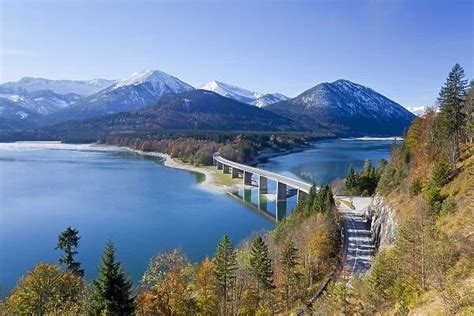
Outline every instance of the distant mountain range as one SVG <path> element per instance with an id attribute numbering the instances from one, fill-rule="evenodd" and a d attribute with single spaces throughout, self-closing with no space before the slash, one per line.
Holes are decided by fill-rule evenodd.
<path id="1" fill-rule="evenodd" d="M 51 135 L 73 139 L 78 137 L 82 139 L 97 139 L 116 134 L 130 134 L 157 133 L 168 130 L 209 131 L 307 131 L 292 120 L 248 104 L 242 103 L 229 98 L 223 97 L 216 93 L 204 90 L 191 90 L 175 95 L 164 97 L 154 105 L 134 111 L 125 112 L 79 121 L 71 121 L 54 125 L 45 129 Z"/>
<path id="2" fill-rule="evenodd" d="M 267 94 L 263 94 L 259 92 L 252 92 L 248 90 L 232 85 L 214 80 L 209 82 L 200 88 L 200 89 L 211 91 L 225 97 L 230 98 L 243 103 L 254 105 L 261 107 L 274 103 L 290 99 L 284 95 L 279 93 Z"/>
<path id="3" fill-rule="evenodd" d="M 89 126 L 103 133 L 109 132 L 142 130 L 159 131 L 167 129 L 214 130 L 294 131 L 310 131 L 336 135 L 400 135 L 415 116 L 398 104 L 369 88 L 344 80 L 320 84 L 291 99 L 279 93 L 265 94 L 255 92 L 217 81 L 211 81 L 198 90 L 177 78 L 157 70 L 148 70 L 121 80 L 94 79 L 89 81 L 51 80 L 39 78 L 24 78 L 17 82 L 10 82 L 0 85 L 0 130 L 22 130 L 56 125 L 48 130 L 67 130 L 61 123 L 67 121 L 72 130 L 80 131 L 73 126 Z M 71 121 L 90 119 L 80 123 Z"/>

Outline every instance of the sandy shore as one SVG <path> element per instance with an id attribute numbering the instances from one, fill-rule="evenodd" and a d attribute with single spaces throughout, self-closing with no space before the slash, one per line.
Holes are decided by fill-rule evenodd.
<path id="1" fill-rule="evenodd" d="M 127 148 L 130 152 L 133 152 L 143 156 L 156 157 L 163 159 L 163 164 L 167 167 L 184 170 L 195 172 L 205 175 L 205 180 L 199 183 L 200 188 L 213 193 L 226 193 L 233 190 L 233 186 L 229 185 L 225 185 L 219 182 L 215 174 L 211 171 L 205 168 L 195 166 L 179 162 L 174 159 L 169 155 L 164 153 L 154 152 L 146 152 L 138 150 Z"/>

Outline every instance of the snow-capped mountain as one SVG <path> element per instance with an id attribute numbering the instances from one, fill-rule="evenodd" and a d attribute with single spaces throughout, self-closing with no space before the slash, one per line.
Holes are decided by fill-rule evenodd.
<path id="1" fill-rule="evenodd" d="M 333 130 L 345 131 L 349 133 L 363 135 L 401 135 L 404 130 L 411 122 L 415 116 L 399 104 L 369 88 L 346 80 L 338 80 L 334 82 L 319 84 L 292 99 L 264 107 L 281 115 L 292 116 L 308 126 L 316 122 L 323 124 Z"/>
<path id="2" fill-rule="evenodd" d="M 225 83 L 219 81 L 213 80 L 204 85 L 200 89 L 211 91 L 221 95 L 222 96 L 233 99 L 240 102 L 253 105 L 260 107 L 270 104 L 289 99 L 283 95 L 278 93 L 270 94 L 263 94 L 259 92 L 252 92 L 248 90 L 232 85 Z"/>
<path id="3" fill-rule="evenodd" d="M 20 94 L 12 94 L 4 93 L 0 87 L 0 106 L 10 106 L 13 102 L 17 106 L 40 115 L 48 115 L 58 111 L 67 107 L 83 98 L 79 95 L 71 93 L 67 94 L 60 94 L 47 90 L 41 90 L 29 92 L 24 92 Z"/>
<path id="4" fill-rule="evenodd" d="M 26 92 L 49 90 L 58 94 L 66 94 L 73 93 L 82 96 L 88 96 L 98 92 L 110 86 L 116 82 L 112 80 L 102 79 L 95 79 L 86 81 L 66 80 L 52 80 L 41 78 L 37 78 L 25 77 L 16 82 L 8 82 L 0 85 L 0 89 L 4 91 L 10 91 L 11 94 L 23 94 Z"/>
<path id="5" fill-rule="evenodd" d="M 288 97 L 282 94 L 278 93 L 274 93 L 272 94 L 266 94 L 260 97 L 256 100 L 255 101 L 254 105 L 256 105 L 258 107 L 262 107 L 275 103 L 287 100 L 289 99 Z"/>
<path id="6" fill-rule="evenodd" d="M 410 107 L 406 107 L 407 111 L 408 110 L 417 116 L 421 116 L 425 113 L 428 108 L 431 108 L 428 106 L 414 106 Z"/>
<path id="7" fill-rule="evenodd" d="M 84 99 L 72 106 L 56 114 L 53 118 L 60 120 L 67 120 L 73 118 L 78 119 L 134 110 L 156 103 L 160 99 L 164 97 L 181 93 L 187 91 L 194 90 L 193 87 L 177 78 L 157 70 L 147 70 L 140 73 L 134 73 L 129 77 L 118 81 L 110 87 Z"/>

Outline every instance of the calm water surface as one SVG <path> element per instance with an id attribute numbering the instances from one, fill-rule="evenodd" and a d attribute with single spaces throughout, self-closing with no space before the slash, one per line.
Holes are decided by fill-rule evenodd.
<path id="1" fill-rule="evenodd" d="M 87 278 L 94 278 L 104 245 L 109 238 L 116 244 L 118 258 L 135 281 L 139 280 L 153 254 L 167 249 L 180 248 L 194 261 L 213 255 L 217 243 L 223 234 L 229 234 L 235 243 L 247 237 L 253 232 L 270 229 L 274 226 L 272 218 L 285 216 L 296 202 L 296 197 L 289 198 L 285 208 L 279 207 L 269 195 L 268 201 L 258 196 L 256 189 L 249 190 L 239 189 L 238 194 L 246 200 L 247 206 L 226 195 L 210 193 L 197 188 L 197 174 L 165 167 L 150 159 L 124 152 L 111 152 L 17 148 L 13 145 L 0 144 L 0 288 L 11 289 L 19 278 L 38 261 L 56 263 L 60 253 L 54 250 L 58 234 L 70 224 L 79 229 L 81 237 L 78 260 L 82 262 Z M 375 161 L 390 156 L 391 140 L 383 141 L 331 140 L 315 143 L 311 150 L 273 158 L 259 166 L 263 168 L 317 183 L 329 182 L 346 175 L 349 164 L 361 168 L 366 157 Z M 269 193 L 275 190 L 274 184 L 269 181 Z"/>
<path id="2" fill-rule="evenodd" d="M 338 178 L 344 178 L 347 174 L 348 169 L 351 164 L 357 170 L 362 169 L 365 159 L 371 159 L 375 166 L 381 158 L 389 159 L 390 155 L 390 150 L 393 143 L 392 139 L 380 140 L 364 140 L 354 139 L 346 140 L 336 139 L 334 140 L 321 141 L 314 143 L 312 148 L 301 152 L 273 158 L 259 165 L 261 168 L 304 180 L 309 182 L 322 183 L 330 183 Z"/>
<path id="3" fill-rule="evenodd" d="M 20 276 L 39 262 L 56 262 L 60 253 L 54 250 L 58 234 L 70 224 L 80 230 L 81 238 L 78 260 L 82 262 L 88 278 L 94 277 L 104 245 L 110 238 L 116 245 L 118 259 L 123 262 L 125 270 L 137 281 L 146 268 L 150 257 L 156 252 L 167 249 L 180 248 L 194 261 L 213 255 L 217 243 L 224 234 L 229 234 L 236 244 L 253 232 L 273 228 L 273 223 L 226 195 L 209 193 L 198 188 L 195 174 L 162 166 L 150 159 L 126 153 L 73 151 L 67 150 L 10 150 L 0 147 L 0 288 L 7 289 L 13 287 Z"/>

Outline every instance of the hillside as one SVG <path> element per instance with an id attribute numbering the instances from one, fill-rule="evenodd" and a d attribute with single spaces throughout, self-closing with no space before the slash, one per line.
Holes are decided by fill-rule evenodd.
<path id="1" fill-rule="evenodd" d="M 474 134 L 474 85 L 468 86 L 462 68 L 456 63 L 441 91 L 439 112 L 427 111 L 422 117 L 415 119 L 406 133 L 404 143 L 393 148 L 391 160 L 388 164 L 379 166 L 376 173 L 363 171 L 347 177 L 345 189 L 350 194 L 355 182 L 357 191 L 363 190 L 372 183 L 363 180 L 376 179 L 376 198 L 367 215 L 371 218 L 373 239 L 379 247 L 371 269 L 366 275 L 352 282 L 351 287 L 347 287 L 344 280 L 335 284 L 320 303 L 331 312 L 342 311 L 346 313 L 381 314 L 443 315 L 448 314 L 472 315 L 474 311 L 474 222 L 473 218 L 474 202 L 474 145 L 472 141 Z M 343 298 L 340 291 L 345 291 Z"/>
<path id="2" fill-rule="evenodd" d="M 316 121 L 329 129 L 354 136 L 359 135 L 386 136 L 401 135 L 413 120 L 415 116 L 400 105 L 371 89 L 347 80 L 338 80 L 331 83 L 321 83 L 292 99 L 268 105 L 264 108 L 280 115 L 290 117 L 306 127 L 311 127 Z"/>

